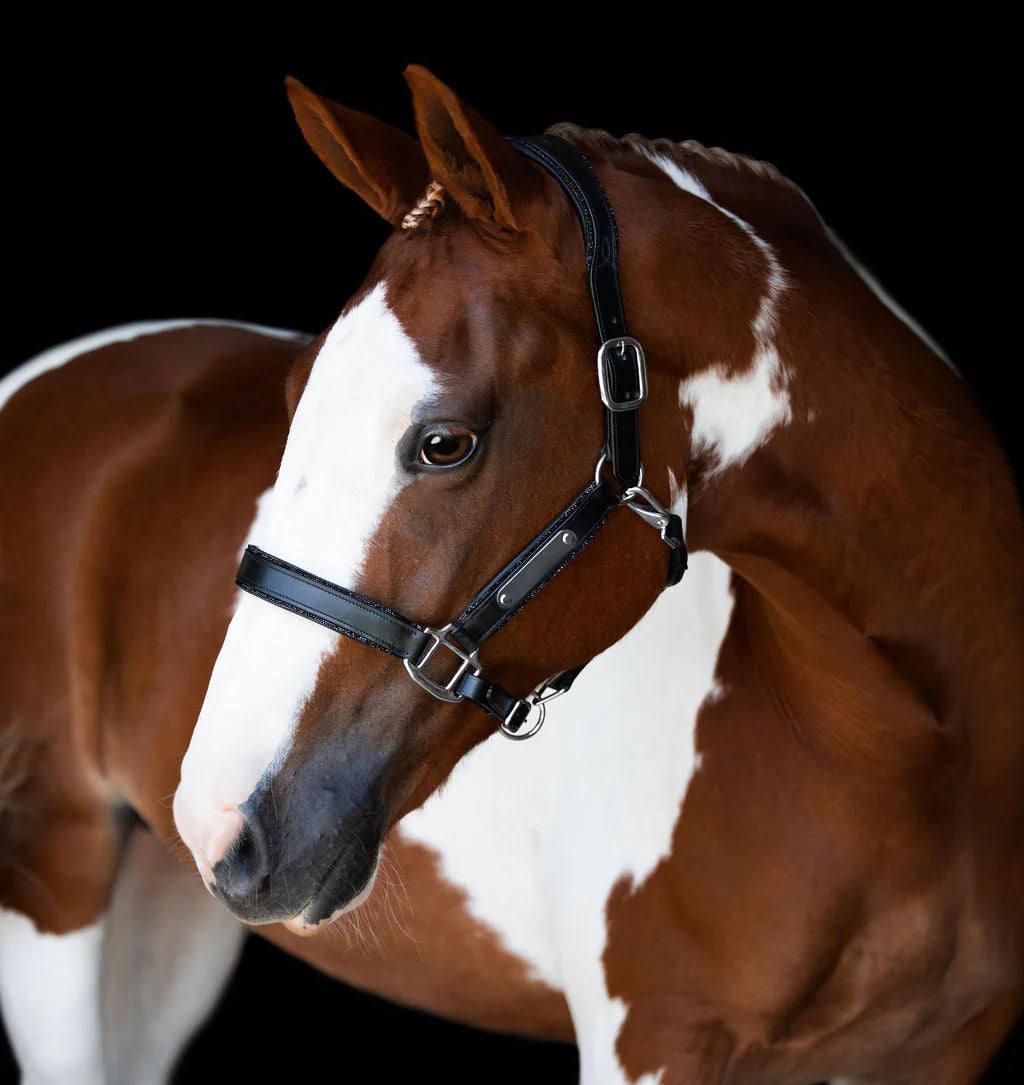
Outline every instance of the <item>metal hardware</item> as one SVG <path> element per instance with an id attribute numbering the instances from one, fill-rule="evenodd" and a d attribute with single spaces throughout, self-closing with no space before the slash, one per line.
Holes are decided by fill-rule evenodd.
<path id="1" fill-rule="evenodd" d="M 530 582 L 532 569 L 538 564 L 547 561 L 553 552 L 556 556 L 552 560 L 557 561 L 560 551 L 570 552 L 577 542 L 577 536 L 573 531 L 565 530 L 554 535 L 545 543 L 496 590 L 495 601 L 503 609 L 508 610 L 518 603 L 524 593 L 516 591 L 516 585 L 524 580 Z"/>
<path id="2" fill-rule="evenodd" d="M 652 527 L 658 529 L 663 540 L 670 545 L 673 545 L 665 535 L 672 515 L 656 498 L 640 485 L 636 485 L 627 488 L 622 494 L 622 503 Z"/>
<path id="3" fill-rule="evenodd" d="M 536 723 L 528 731 L 512 730 L 509 726 L 508 720 L 503 721 L 500 728 L 500 733 L 509 740 L 516 741 L 523 741 L 534 736 L 543 726 L 546 716 L 546 704 L 542 701 L 532 701 L 529 697 L 517 704 L 516 708 L 525 703 L 531 710 L 535 707 L 538 711 Z"/>
<path id="4" fill-rule="evenodd" d="M 468 654 L 447 636 L 453 625 L 450 623 L 439 629 L 425 627 L 424 630 L 433 640 L 415 663 L 410 659 L 403 660 L 406 669 L 414 681 L 437 698 L 447 702 L 456 703 L 464 699 L 463 695 L 454 691 L 454 687 L 466 672 L 471 670 L 475 676 L 481 673 L 477 651 Z M 462 661 L 455 673 L 444 686 L 427 677 L 422 671 L 423 666 L 431 659 L 437 649 L 442 644 Z"/>
<path id="5" fill-rule="evenodd" d="M 604 467 L 608 459 L 607 453 L 602 451 L 598 460 L 595 470 L 594 480 L 597 485 L 601 484 L 601 475 Z M 644 477 L 643 466 L 641 463 L 636 487 L 642 486 Z"/>
<path id="6" fill-rule="evenodd" d="M 568 692 L 570 686 L 565 686 L 554 688 L 549 687 L 550 678 L 537 686 L 534 691 L 521 701 L 517 703 L 516 708 L 502 724 L 500 730 L 504 737 L 514 741 L 522 741 L 535 735 L 542 727 L 546 718 L 546 708 L 547 704 Z M 536 723 L 528 731 L 524 732 L 519 729 L 512 730 L 508 725 L 508 721 L 519 706 L 526 704 L 531 709 L 538 708 L 538 715 Z"/>
<path id="7" fill-rule="evenodd" d="M 637 409 L 647 398 L 648 390 L 645 357 L 641 344 L 632 337 L 624 336 L 606 340 L 599 349 L 597 356 L 597 369 L 600 393 L 603 404 L 609 411 L 618 412 Z M 617 353 L 620 357 L 624 357 L 631 350 L 636 373 L 636 394 L 634 398 L 619 400 L 614 399 L 612 392 L 614 368 L 613 353 Z"/>

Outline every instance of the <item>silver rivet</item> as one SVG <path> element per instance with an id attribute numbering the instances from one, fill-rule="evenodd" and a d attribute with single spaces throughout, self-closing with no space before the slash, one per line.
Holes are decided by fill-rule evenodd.
<path id="1" fill-rule="evenodd" d="M 573 546 L 577 541 L 577 536 L 572 531 L 565 531 L 561 538 L 562 543 L 567 546 Z"/>
<path id="2" fill-rule="evenodd" d="M 498 605 L 504 608 L 508 607 L 509 597 L 507 593 L 504 592 L 498 595 L 497 600 Z"/>

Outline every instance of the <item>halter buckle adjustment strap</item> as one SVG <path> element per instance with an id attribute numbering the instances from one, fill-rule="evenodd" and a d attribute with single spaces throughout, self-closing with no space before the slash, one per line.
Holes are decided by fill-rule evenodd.
<path id="1" fill-rule="evenodd" d="M 604 341 L 597 352 L 597 371 L 601 398 L 606 410 L 616 413 L 637 410 L 646 400 L 648 391 L 645 356 L 641 345 L 634 337 L 622 336 Z M 626 382 L 628 386 L 623 399 L 615 399 L 615 389 L 623 386 L 622 374 L 627 371 L 630 358 L 635 369 L 634 378 L 631 382 Z"/>
<path id="2" fill-rule="evenodd" d="M 545 134 L 529 138 L 508 137 L 509 143 L 552 175 L 565 191 L 580 222 L 583 233 L 589 284 L 600 343 L 597 364 L 598 378 L 605 410 L 605 446 L 615 478 L 625 487 L 637 483 L 641 468 L 638 409 L 648 394 L 644 353 L 638 342 L 629 336 L 618 277 L 618 237 L 614 213 L 603 189 L 585 156 L 567 141 L 555 135 Z"/>

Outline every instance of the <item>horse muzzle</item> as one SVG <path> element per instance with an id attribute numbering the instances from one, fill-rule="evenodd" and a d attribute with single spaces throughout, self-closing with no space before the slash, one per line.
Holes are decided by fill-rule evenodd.
<path id="1" fill-rule="evenodd" d="M 364 900 L 373 884 L 387 815 L 378 789 L 346 774 L 326 773 L 322 764 L 316 763 L 296 769 L 284 782 L 280 775 L 260 785 L 240 809 L 243 821 L 236 837 L 212 869 L 211 892 L 236 916 L 251 925 L 285 921 L 296 933 L 310 933 L 314 928 Z"/>

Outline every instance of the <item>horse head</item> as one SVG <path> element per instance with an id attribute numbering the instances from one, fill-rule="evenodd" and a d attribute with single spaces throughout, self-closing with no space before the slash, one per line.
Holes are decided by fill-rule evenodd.
<path id="1" fill-rule="evenodd" d="M 498 132 L 429 73 L 409 69 L 419 140 L 290 84 L 290 98 L 307 140 L 333 173 L 395 227 L 362 285 L 337 320 L 296 362 L 286 386 L 291 425 L 276 484 L 260 501 L 251 536 L 260 573 L 237 603 L 182 770 L 174 817 L 208 884 L 241 918 L 307 930 L 359 902 L 370 889 L 386 831 L 439 787 L 462 756 L 502 727 L 501 715 L 478 694 L 438 699 L 469 667 L 523 706 L 555 676 L 570 676 L 629 632 L 674 578 L 666 533 L 672 513 L 684 519 L 690 549 L 713 551 L 750 585 L 767 610 L 773 687 L 806 740 L 895 772 L 920 752 L 878 737 L 895 701 L 919 711 L 892 669 L 911 667 L 898 645 L 927 629 L 928 645 L 914 656 L 915 688 L 930 689 L 956 643 L 951 629 L 930 629 L 921 610 L 940 574 L 938 552 L 921 556 L 915 541 L 926 522 L 939 532 L 952 502 L 980 492 L 947 434 L 954 413 L 982 433 L 957 377 L 857 271 L 800 192 L 767 166 L 701 147 L 558 127 L 556 133 L 585 152 L 619 222 L 621 302 L 647 359 L 642 425 L 643 501 L 629 498 L 640 478 L 621 472 L 608 433 L 609 397 L 594 374 L 602 312 L 592 267 L 616 265 L 607 235 L 579 229 L 569 183 Z M 572 561 L 549 563 L 554 576 L 522 593 L 513 621 L 496 621 L 480 654 L 444 631 L 511 568 L 558 518 L 597 492 L 642 515 L 608 514 L 595 542 L 571 532 Z M 434 638 L 436 651 L 405 668 L 362 622 L 341 637 L 294 586 L 325 599 L 327 591 L 405 636 Z M 862 710 L 840 711 L 828 689 L 840 660 L 863 667 Z M 270 593 L 260 576 L 282 573 L 282 585 Z"/>
<path id="2" fill-rule="evenodd" d="M 595 329 L 579 230 L 556 183 L 428 72 L 411 69 L 419 140 L 289 83 L 289 96 L 307 140 L 331 171 L 395 227 L 363 284 L 335 322 L 298 358 L 287 384 L 290 430 L 276 484 L 259 502 L 253 541 L 290 562 L 431 627 L 442 627 L 593 479 L 602 440 L 602 414 L 594 379 Z M 175 800 L 175 819 L 207 882 L 234 912 L 252 922 L 294 919 L 296 928 L 314 925 L 361 900 L 372 884 L 383 834 L 442 783 L 460 757 L 496 731 L 496 721 L 469 704 L 441 702 L 414 683 L 398 660 L 248 594 L 237 603 L 186 758 Z M 518 694 L 583 665 L 623 635 L 643 615 L 666 584 L 667 550 L 639 517 L 621 515 L 486 645 L 487 675 Z M 644 454 L 660 466 L 656 488 L 667 505 L 684 475 L 687 452 L 663 410 L 644 429 Z M 673 383 L 652 369 L 649 395 L 678 410 Z M 440 683 L 459 660 L 440 651 L 432 666 Z"/>

